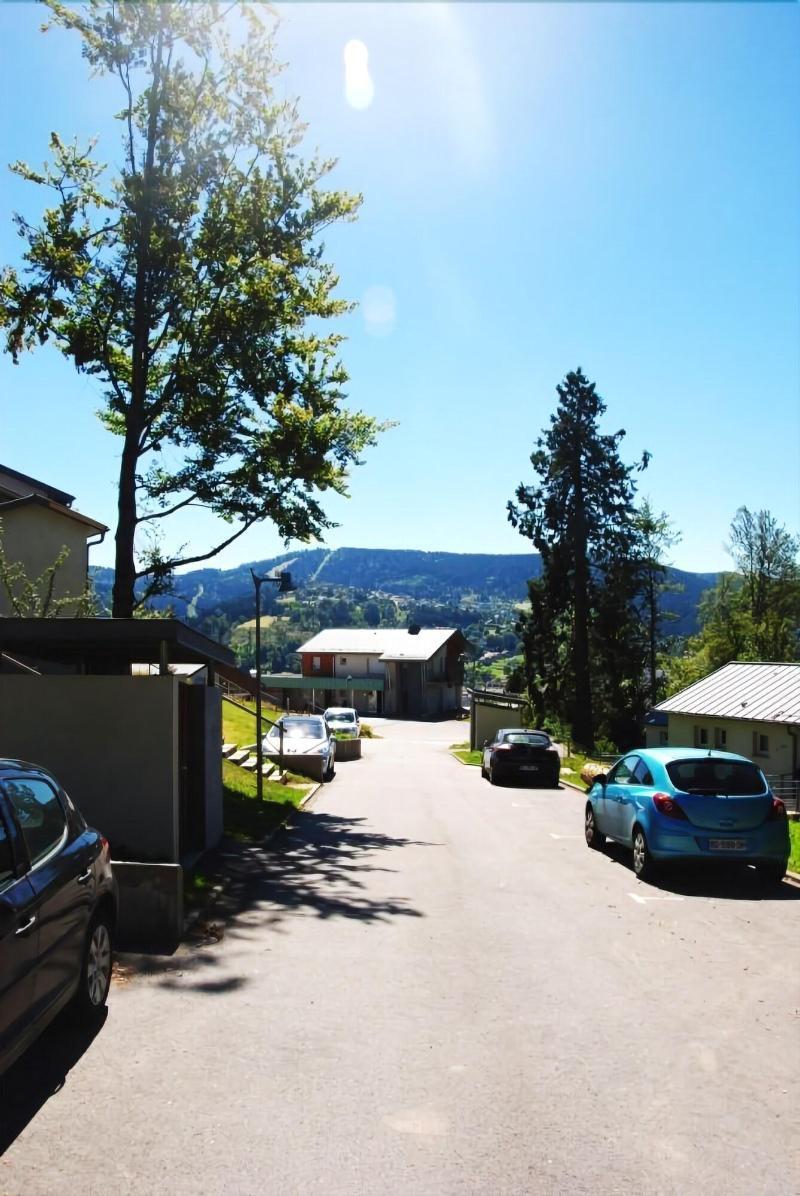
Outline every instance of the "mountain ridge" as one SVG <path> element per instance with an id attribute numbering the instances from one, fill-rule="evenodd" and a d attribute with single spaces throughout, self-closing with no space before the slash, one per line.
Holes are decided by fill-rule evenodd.
<path id="1" fill-rule="evenodd" d="M 253 601 L 252 568 L 260 575 L 288 566 L 298 587 L 339 587 L 368 592 L 388 594 L 406 599 L 455 605 L 465 602 L 524 602 L 528 580 L 540 576 L 541 560 L 537 553 L 496 554 L 436 552 L 412 549 L 372 549 L 316 547 L 243 563 L 228 569 L 203 568 L 175 575 L 173 593 L 154 599 L 151 604 L 158 609 L 172 608 L 177 617 L 191 621 L 220 608 L 234 615 L 240 610 L 244 618 Z M 674 635 L 688 635 L 697 631 L 697 607 L 702 593 L 715 585 L 718 573 L 694 573 L 670 567 L 666 579 L 683 587 L 681 591 L 664 593 L 663 608 L 675 617 L 665 629 Z M 101 601 L 108 601 L 113 580 L 113 569 L 94 566 L 90 571 Z M 274 605 L 274 596 L 265 589 L 265 609 Z"/>

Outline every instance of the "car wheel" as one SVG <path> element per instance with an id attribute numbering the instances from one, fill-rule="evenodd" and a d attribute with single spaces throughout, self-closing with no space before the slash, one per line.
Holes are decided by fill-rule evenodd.
<path id="1" fill-rule="evenodd" d="M 591 848 L 596 850 L 600 850 L 605 846 L 606 836 L 598 829 L 593 808 L 590 803 L 587 803 L 585 814 L 585 837 L 587 845 Z"/>
<path id="2" fill-rule="evenodd" d="M 496 785 L 499 783 L 497 777 L 496 779 L 494 768 L 490 763 L 488 774 L 488 778 L 491 785 Z"/>
<path id="3" fill-rule="evenodd" d="M 105 1005 L 110 985 L 113 957 L 111 922 L 107 913 L 99 911 L 92 920 L 88 931 L 83 955 L 79 985 L 74 1001 L 74 1009 L 81 1018 L 90 1019 L 98 1016 Z"/>
<path id="4" fill-rule="evenodd" d="M 481 775 L 483 779 L 488 779 L 488 773 L 482 758 L 481 765 Z"/>
<path id="5" fill-rule="evenodd" d="M 657 870 L 657 866 L 650 852 L 644 832 L 641 827 L 635 826 L 633 834 L 633 869 L 636 876 L 640 879 L 647 882 L 652 881 Z"/>
<path id="6" fill-rule="evenodd" d="M 324 783 L 329 783 L 334 778 L 334 764 L 332 756 L 329 760 L 326 770 L 324 771 L 322 779 Z"/>
<path id="7" fill-rule="evenodd" d="M 766 887 L 771 887 L 779 885 L 783 880 L 786 874 L 787 866 L 786 862 L 770 860 L 768 861 L 761 861 L 756 864 L 756 871 L 759 881 Z"/>

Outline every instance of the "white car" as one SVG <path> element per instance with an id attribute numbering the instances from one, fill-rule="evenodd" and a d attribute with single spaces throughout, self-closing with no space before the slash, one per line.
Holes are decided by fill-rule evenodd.
<path id="1" fill-rule="evenodd" d="M 360 737 L 361 727 L 359 716 L 354 708 L 342 707 L 328 707 L 324 713 L 324 718 L 332 732 L 351 736 L 355 738 Z"/>
<path id="2" fill-rule="evenodd" d="M 322 758 L 322 781 L 330 781 L 334 775 L 335 741 L 325 719 L 318 715 L 283 715 L 272 727 L 263 740 L 262 746 L 265 757 L 275 760 L 281 756 L 281 730 L 282 734 L 282 753 L 287 766 L 299 772 L 303 771 L 301 762 L 297 757 L 318 756 Z"/>

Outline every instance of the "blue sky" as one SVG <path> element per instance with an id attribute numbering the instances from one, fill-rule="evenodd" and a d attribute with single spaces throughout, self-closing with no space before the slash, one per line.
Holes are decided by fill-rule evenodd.
<path id="1" fill-rule="evenodd" d="M 654 455 L 639 492 L 669 514 L 682 540 L 671 553 L 675 565 L 701 571 L 728 567 L 723 544 L 736 507 L 767 508 L 794 532 L 800 524 L 800 253 L 798 229 L 800 178 L 799 9 L 791 4 L 627 5 L 516 4 L 281 5 L 280 52 L 288 64 L 280 85 L 308 122 L 307 146 L 339 158 L 334 183 L 365 194 L 360 220 L 329 233 L 326 246 L 341 275 L 341 295 L 361 300 L 359 311 L 341 321 L 351 404 L 397 424 L 351 476 L 351 499 L 325 503 L 340 526 L 327 536 L 328 545 L 525 553 L 531 547 L 506 522 L 505 504 L 519 482 L 533 480 L 528 457 L 555 404 L 555 384 L 580 364 L 608 402 L 606 430 L 627 429 L 622 455 L 633 462 L 646 448 Z M 27 356 L 18 367 L 0 358 L 0 461 L 76 494 L 76 507 L 113 528 L 92 560 L 111 565 L 119 442 L 99 426 L 96 386 L 47 347 Z M 100 137 L 99 153 L 105 161 L 119 160 L 118 96 L 107 82 L 89 81 L 75 35 L 37 32 L 45 12 L 31 3 L 0 6 L 0 74 L 4 112 L 0 161 L 45 159 L 49 131 Z M 36 189 L 7 176 L 0 191 L 0 263 L 14 262 L 18 251 L 10 211 L 38 217 L 42 201 Z M 283 542 L 267 524 L 252 530 L 213 563 L 222 567 L 279 553 Z M 172 523 L 167 542 L 201 551 L 222 534 L 202 514 Z M 350 47 L 350 98 L 345 89 L 345 47 L 356 40 L 367 50 Z"/>

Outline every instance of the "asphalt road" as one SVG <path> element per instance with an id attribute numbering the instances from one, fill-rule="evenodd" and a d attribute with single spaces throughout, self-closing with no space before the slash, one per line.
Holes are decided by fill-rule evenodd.
<path id="1" fill-rule="evenodd" d="M 225 900 L 192 944 L 145 973 L 126 967 L 113 988 L 106 1023 L 90 1042 L 59 1022 L 6 1078 L 0 1188 L 4 1196 L 111 1193 L 308 1193 L 422 1196 L 529 1193 L 776 1194 L 798 1191 L 800 1102 L 800 890 L 785 883 L 779 896 L 764 899 L 753 877 L 677 875 L 660 890 L 636 881 L 624 852 L 592 853 L 582 841 L 582 799 L 576 792 L 494 788 L 445 752 L 448 743 L 465 737 L 465 724 L 385 724 L 361 761 L 339 766 L 336 778 L 270 850 L 235 848 L 228 860 L 234 878 Z"/>

